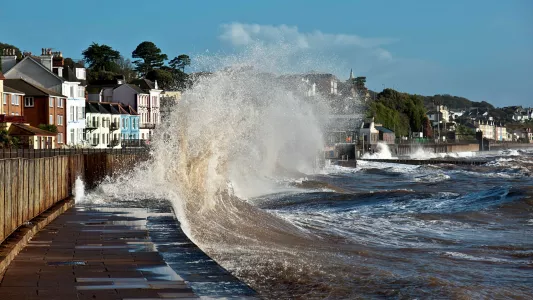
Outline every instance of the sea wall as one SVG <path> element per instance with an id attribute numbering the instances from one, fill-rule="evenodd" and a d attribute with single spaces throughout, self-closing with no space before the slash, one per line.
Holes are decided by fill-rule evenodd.
<path id="1" fill-rule="evenodd" d="M 132 169 L 139 161 L 145 160 L 148 156 L 146 151 L 95 151 L 93 152 L 56 152 L 48 157 L 39 157 L 27 158 L 21 157 L 0 159 L 0 243 L 21 226 L 30 221 L 62 200 L 72 196 L 74 185 L 77 177 L 81 177 L 88 188 L 94 187 L 107 176 L 114 176 L 119 173 Z"/>

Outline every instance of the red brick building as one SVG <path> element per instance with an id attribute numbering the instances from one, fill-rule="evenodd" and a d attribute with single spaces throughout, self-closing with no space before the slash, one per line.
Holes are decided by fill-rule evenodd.
<path id="1" fill-rule="evenodd" d="M 42 124 L 46 124 L 55 125 L 57 128 L 57 135 L 55 140 L 56 148 L 62 147 L 65 143 L 66 133 L 66 97 L 60 94 L 55 92 L 30 83 L 22 79 L 6 79 L 4 82 L 4 89 L 7 87 L 24 93 L 23 101 L 20 105 L 23 109 L 23 115 L 26 122 L 32 126 L 37 127 Z"/>
<path id="2" fill-rule="evenodd" d="M 8 86 L 4 84 L 3 92 L 1 96 L 1 106 L 2 104 L 1 114 L 8 116 L 23 116 L 23 101 L 24 93 Z"/>

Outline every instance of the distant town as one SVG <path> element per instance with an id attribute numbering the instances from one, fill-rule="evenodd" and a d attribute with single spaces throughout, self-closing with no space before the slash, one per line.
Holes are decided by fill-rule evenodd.
<path id="1" fill-rule="evenodd" d="M 88 148 L 106 149 L 111 148 L 140 147 L 149 144 L 158 127 L 167 117 L 174 105 L 179 102 L 182 92 L 193 84 L 196 79 L 211 73 L 186 73 L 185 69 L 192 63 L 187 55 L 181 54 L 171 60 L 152 42 L 143 42 L 132 52 L 133 62 L 108 46 L 94 43 L 82 52 L 83 59 L 79 60 L 63 57 L 63 52 L 43 47 L 38 53 L 22 52 L 16 46 L 0 43 L 0 92 L 2 100 L 0 107 L 0 147 L 24 149 Z M 279 82 L 309 98 L 320 96 L 330 101 L 331 120 L 325 141 L 327 145 L 342 143 L 365 143 L 368 150 L 378 144 L 468 142 L 481 138 L 494 143 L 516 142 L 521 143 L 533 143 L 533 108 L 518 106 L 497 108 L 486 102 L 474 102 L 464 98 L 447 95 L 425 96 L 403 93 L 387 88 L 378 93 L 366 88 L 366 76 L 355 76 L 351 70 L 347 81 L 341 81 L 334 74 L 314 73 L 278 76 Z"/>

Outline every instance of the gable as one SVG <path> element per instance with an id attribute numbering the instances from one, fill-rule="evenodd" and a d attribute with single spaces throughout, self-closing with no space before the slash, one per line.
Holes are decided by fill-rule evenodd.
<path id="1" fill-rule="evenodd" d="M 33 84 L 41 86 L 47 89 L 49 89 L 58 93 L 62 93 L 62 84 L 64 80 L 52 72 L 47 69 L 41 64 L 30 57 L 26 57 L 7 72 L 3 75 L 8 79 L 23 79 Z"/>

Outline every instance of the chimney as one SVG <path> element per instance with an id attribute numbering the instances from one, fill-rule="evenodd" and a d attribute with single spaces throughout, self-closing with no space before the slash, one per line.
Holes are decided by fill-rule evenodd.
<path id="1" fill-rule="evenodd" d="M 159 89 L 158 86 L 157 80 L 154 81 L 155 89 L 158 90 Z"/>
<path id="2" fill-rule="evenodd" d="M 17 61 L 16 62 L 17 58 L 15 49 L 11 48 L 5 48 L 7 49 L 3 49 L 3 50 L 0 57 L 1 65 L 1 69 L 4 74 L 7 72 L 16 65 Z"/>
<path id="3" fill-rule="evenodd" d="M 42 52 L 40 58 L 39 56 L 42 65 L 44 65 L 48 70 L 53 71 L 53 58 L 54 56 L 51 49 L 49 48 L 42 48 Z"/>

